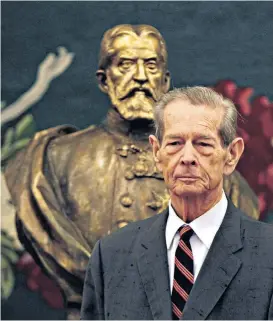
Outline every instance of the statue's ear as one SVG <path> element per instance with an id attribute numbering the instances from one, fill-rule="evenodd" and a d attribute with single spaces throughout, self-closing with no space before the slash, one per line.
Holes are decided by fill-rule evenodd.
<path id="1" fill-rule="evenodd" d="M 171 79 L 170 72 L 168 70 L 165 72 L 164 85 L 164 93 L 167 93 L 169 91 L 170 87 L 170 83 Z"/>
<path id="2" fill-rule="evenodd" d="M 108 93 L 107 78 L 105 70 L 101 69 L 100 69 L 98 70 L 97 70 L 96 74 L 98 82 L 99 87 L 102 92 L 107 93 Z"/>

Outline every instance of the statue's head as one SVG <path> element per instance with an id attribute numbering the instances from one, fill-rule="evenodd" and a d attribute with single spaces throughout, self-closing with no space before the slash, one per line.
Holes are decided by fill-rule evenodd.
<path id="1" fill-rule="evenodd" d="M 107 31 L 104 35 L 101 44 L 99 65 L 99 69 L 96 74 L 99 82 L 100 89 L 109 95 L 112 105 L 125 120 L 146 119 L 153 120 L 153 109 L 156 101 L 165 93 L 169 90 L 170 82 L 170 76 L 167 67 L 167 53 L 165 41 L 159 31 L 153 27 L 148 25 L 118 25 Z"/>

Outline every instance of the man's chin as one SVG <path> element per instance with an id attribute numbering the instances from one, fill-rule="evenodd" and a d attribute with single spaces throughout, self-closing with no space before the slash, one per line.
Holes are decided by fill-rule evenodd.
<path id="1" fill-rule="evenodd" d="M 192 197 L 200 195 L 204 192 L 200 187 L 192 184 L 193 185 L 188 185 L 178 186 L 173 189 L 173 194 L 178 197 Z"/>

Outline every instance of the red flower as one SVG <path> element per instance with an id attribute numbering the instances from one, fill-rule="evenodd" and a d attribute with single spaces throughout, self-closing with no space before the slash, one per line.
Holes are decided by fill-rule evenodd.
<path id="1" fill-rule="evenodd" d="M 259 198 L 259 205 L 261 213 L 261 220 L 267 212 L 272 208 L 273 204 L 272 200 L 273 184 L 273 154 L 272 150 L 273 134 L 273 104 L 264 96 L 257 97 L 252 100 L 253 88 L 239 88 L 232 80 L 224 80 L 217 83 L 214 90 L 233 101 L 243 118 L 239 117 L 238 122 L 238 130 L 237 134 L 243 138 L 245 143 L 245 151 L 238 165 L 237 169 L 244 177 Z"/>

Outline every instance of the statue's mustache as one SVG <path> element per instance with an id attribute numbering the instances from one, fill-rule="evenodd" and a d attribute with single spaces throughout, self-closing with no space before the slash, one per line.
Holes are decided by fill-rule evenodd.
<path id="1" fill-rule="evenodd" d="M 121 100 L 123 100 L 134 96 L 136 92 L 142 92 L 148 97 L 154 98 L 153 99 L 155 102 L 156 100 L 156 99 L 155 95 L 152 90 L 148 89 L 150 88 L 142 87 L 135 87 L 125 91 L 127 92 L 118 98 Z"/>

